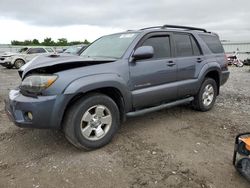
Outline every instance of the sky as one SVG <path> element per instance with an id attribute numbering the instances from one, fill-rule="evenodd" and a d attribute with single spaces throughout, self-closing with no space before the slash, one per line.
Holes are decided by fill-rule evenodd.
<path id="1" fill-rule="evenodd" d="M 36 38 L 41 41 L 46 37 L 50 37 L 54 40 L 61 38 L 66 38 L 70 41 L 87 39 L 91 42 L 103 35 L 109 34 L 117 32 L 167 24 L 182 25 L 201 27 L 219 34 L 222 40 L 239 41 L 250 41 L 250 0 L 173 0 L 122 0 L 32 0 L 28 1 L 20 0 L 0 0 L 0 43 L 8 44 L 13 40 L 31 40 Z"/>

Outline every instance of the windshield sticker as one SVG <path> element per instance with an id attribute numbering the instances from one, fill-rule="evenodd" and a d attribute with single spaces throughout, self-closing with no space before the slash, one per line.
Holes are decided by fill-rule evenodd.
<path id="1" fill-rule="evenodd" d="M 118 38 L 131 38 L 136 34 L 123 34 Z"/>

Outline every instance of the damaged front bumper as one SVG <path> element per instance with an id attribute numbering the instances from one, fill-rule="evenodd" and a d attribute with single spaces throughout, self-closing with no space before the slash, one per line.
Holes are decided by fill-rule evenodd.
<path id="1" fill-rule="evenodd" d="M 56 120 L 59 120 L 58 116 L 54 116 L 55 112 L 55 110 L 56 100 L 57 96 L 39 96 L 35 98 L 22 95 L 19 90 L 11 90 L 8 99 L 5 100 L 5 110 L 11 121 L 13 121 L 16 125 L 20 127 L 35 128 L 58 128 L 59 124 Z"/>

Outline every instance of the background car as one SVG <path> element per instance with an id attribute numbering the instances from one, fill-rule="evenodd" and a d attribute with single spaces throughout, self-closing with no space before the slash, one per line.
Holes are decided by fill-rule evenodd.
<path id="1" fill-rule="evenodd" d="M 1 65 L 9 69 L 14 67 L 18 69 L 26 63 L 28 62 L 35 57 L 39 55 L 44 54 L 55 53 L 54 49 L 50 47 L 28 47 L 24 48 L 23 47 L 20 51 L 19 49 L 19 53 L 12 53 L 8 52 L 3 54 L 0 58 L 0 65 Z"/>
<path id="2" fill-rule="evenodd" d="M 250 59 L 246 59 L 245 61 L 244 59 L 244 65 L 249 65 L 250 67 Z"/>
<path id="3" fill-rule="evenodd" d="M 73 54 L 76 55 L 83 51 L 87 46 L 87 45 L 82 44 L 80 45 L 76 45 L 68 47 L 63 53 Z"/>

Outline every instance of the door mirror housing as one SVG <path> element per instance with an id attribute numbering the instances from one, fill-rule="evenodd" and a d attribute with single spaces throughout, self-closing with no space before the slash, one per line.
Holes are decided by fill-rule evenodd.
<path id="1" fill-rule="evenodd" d="M 132 57 L 134 58 L 134 60 L 148 59 L 153 57 L 154 53 L 154 50 L 152 46 L 142 46 L 138 48 L 137 48 L 134 53 Z"/>

